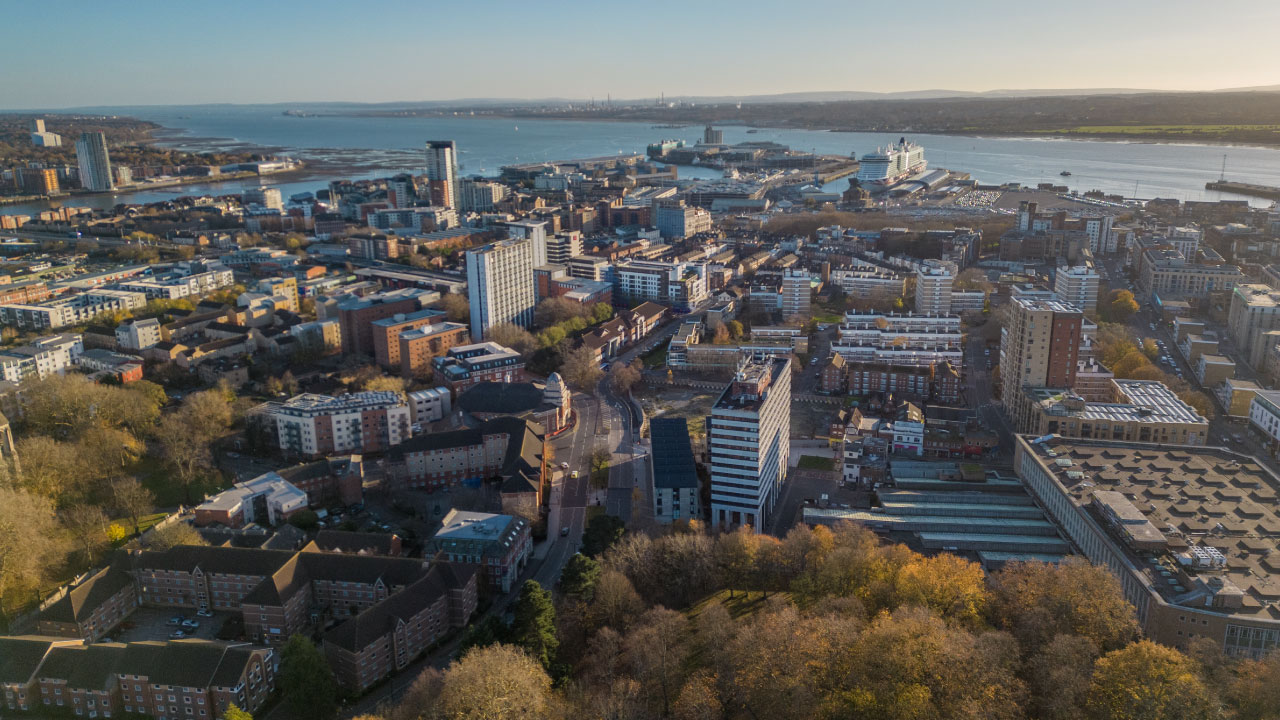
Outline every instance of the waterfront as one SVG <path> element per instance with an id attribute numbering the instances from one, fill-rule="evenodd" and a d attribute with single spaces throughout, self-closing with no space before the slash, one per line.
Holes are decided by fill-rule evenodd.
<path id="1" fill-rule="evenodd" d="M 648 123 L 514 119 L 488 116 L 426 117 L 284 116 L 285 106 L 226 106 L 85 108 L 81 111 L 126 115 L 154 121 L 170 130 L 157 136 L 157 141 L 190 150 L 249 150 L 260 146 L 308 161 L 309 170 L 284 182 L 265 181 L 288 195 L 323 187 L 329 178 L 369 179 L 400 171 L 421 172 L 422 144 L 427 139 L 453 139 L 458 143 L 463 174 L 497 175 L 501 165 L 642 152 L 649 142 L 669 137 L 694 142 L 701 136 L 702 127 L 657 128 Z M 1037 138 L 1000 138 L 941 135 L 908 135 L 924 146 L 931 166 L 966 172 L 982 183 L 1065 184 L 1073 190 L 1101 190 L 1130 197 L 1189 200 L 1246 199 L 1240 196 L 1206 190 L 1204 184 L 1219 177 L 1225 155 L 1228 180 L 1280 186 L 1280 149 L 1211 145 L 1135 143 Z M 857 133 L 761 128 L 754 132 L 740 126 L 725 126 L 725 142 L 771 141 L 822 154 L 860 155 L 897 140 L 899 133 Z M 105 208 L 118 202 L 152 202 L 186 194 L 231 194 L 258 183 L 254 180 L 204 184 L 70 200 L 70 204 Z M 13 214 L 48 208 L 48 202 L 0 207 L 0 212 Z M 679 177 L 718 177 L 715 170 L 680 167 Z M 848 185 L 843 179 L 830 186 L 838 191 Z M 1251 198 L 1254 205 L 1266 206 L 1270 201 Z"/>

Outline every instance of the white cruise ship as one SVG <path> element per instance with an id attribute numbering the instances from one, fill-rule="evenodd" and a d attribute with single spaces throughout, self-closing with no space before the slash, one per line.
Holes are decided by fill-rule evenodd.
<path id="1" fill-rule="evenodd" d="M 885 148 L 878 148 L 875 152 L 864 155 L 860 160 L 860 166 L 857 179 L 861 185 L 866 186 L 869 190 L 886 189 L 909 177 L 925 170 L 927 165 L 924 155 L 923 147 L 901 138 L 898 144 Z"/>

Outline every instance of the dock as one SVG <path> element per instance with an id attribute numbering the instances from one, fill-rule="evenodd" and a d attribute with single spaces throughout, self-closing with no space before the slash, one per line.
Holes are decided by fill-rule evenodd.
<path id="1" fill-rule="evenodd" d="M 1280 187 L 1269 186 L 1231 181 L 1220 180 L 1206 183 L 1206 190 L 1214 190 L 1249 196 L 1276 200 L 1280 200 Z"/>

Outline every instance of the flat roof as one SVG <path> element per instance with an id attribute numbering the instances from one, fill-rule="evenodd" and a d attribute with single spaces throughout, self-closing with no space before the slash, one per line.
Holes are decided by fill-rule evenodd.
<path id="1" fill-rule="evenodd" d="M 1139 553 L 1128 550 L 1115 530 L 1108 530 L 1133 570 L 1144 576 L 1148 585 L 1170 603 L 1205 608 L 1213 585 L 1225 580 L 1243 593 L 1243 604 L 1240 608 L 1213 607 L 1214 612 L 1273 620 L 1280 616 L 1280 516 L 1277 512 L 1280 479 L 1251 457 L 1214 447 L 1167 447 L 1148 444 L 1058 438 L 1035 444 L 1025 435 L 1021 438 L 1074 505 L 1085 509 L 1100 492 L 1114 491 L 1129 501 L 1139 513 L 1168 539 L 1167 550 Z M 1214 548 L 1226 561 L 1219 569 L 1202 568 L 1191 564 L 1190 556 Z"/>

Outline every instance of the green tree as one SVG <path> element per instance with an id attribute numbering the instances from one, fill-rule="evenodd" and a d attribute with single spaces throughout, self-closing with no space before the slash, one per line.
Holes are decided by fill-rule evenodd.
<path id="1" fill-rule="evenodd" d="M 592 558 L 581 553 L 577 553 L 569 559 L 561 573 L 560 584 L 562 591 L 568 594 L 580 595 L 589 600 L 601 575 L 601 565 Z"/>
<path id="2" fill-rule="evenodd" d="M 313 718 L 320 720 L 333 717 L 336 712 L 336 686 L 329 666 L 321 652 L 311 640 L 302 635 L 292 635 L 281 651 L 279 682 L 283 697 L 296 717 Z"/>
<path id="3" fill-rule="evenodd" d="M 555 621 L 556 617 L 555 610 L 550 593 L 534 580 L 527 580 L 522 587 L 520 595 L 513 610 L 514 620 L 510 630 L 511 641 L 526 651 L 545 668 L 549 669 L 555 657 L 558 646 Z"/>
<path id="4" fill-rule="evenodd" d="M 623 536 L 625 529 L 625 522 L 620 518 L 610 515 L 596 515 L 589 520 L 584 531 L 581 552 L 588 557 L 598 557 L 615 544 Z"/>
<path id="5" fill-rule="evenodd" d="M 1087 704 L 1087 715 L 1093 720 L 1205 720 L 1220 716 L 1214 698 L 1198 676 L 1192 662 L 1176 650 L 1145 639 L 1105 655 L 1096 661 Z"/>
<path id="6" fill-rule="evenodd" d="M 598 324 L 606 321 L 610 319 L 614 316 L 614 310 L 608 303 L 597 303 L 592 307 L 591 312 L 593 324 Z"/>

